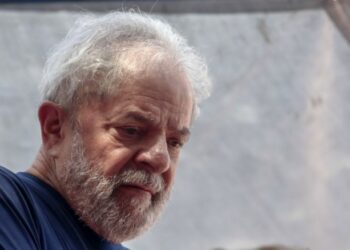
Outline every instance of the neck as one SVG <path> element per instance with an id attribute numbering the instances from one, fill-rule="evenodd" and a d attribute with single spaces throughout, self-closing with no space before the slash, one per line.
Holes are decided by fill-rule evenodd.
<path id="1" fill-rule="evenodd" d="M 48 156 L 45 150 L 42 145 L 39 151 L 36 157 L 36 158 L 31 166 L 26 172 L 27 172 L 37 177 L 51 186 L 56 190 L 62 194 L 58 179 L 56 173 L 56 165 L 55 160 Z"/>

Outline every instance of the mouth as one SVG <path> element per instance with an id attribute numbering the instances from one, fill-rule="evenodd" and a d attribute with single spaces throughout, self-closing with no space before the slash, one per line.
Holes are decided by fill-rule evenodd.
<path id="1" fill-rule="evenodd" d="M 149 187 L 142 185 L 130 183 L 126 184 L 124 184 L 119 187 L 121 188 L 125 188 L 129 190 L 132 190 L 140 192 L 140 191 L 143 192 L 150 193 L 148 194 L 153 195 L 157 192 L 155 190 L 150 187 Z"/>

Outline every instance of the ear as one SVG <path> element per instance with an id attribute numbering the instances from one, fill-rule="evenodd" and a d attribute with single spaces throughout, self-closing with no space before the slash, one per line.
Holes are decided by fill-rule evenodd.
<path id="1" fill-rule="evenodd" d="M 66 119 L 66 115 L 62 107 L 54 103 L 50 102 L 45 102 L 40 105 L 38 112 L 38 117 L 40 122 L 42 139 L 43 146 L 48 150 L 51 149 L 62 141 L 64 137 L 64 124 Z"/>

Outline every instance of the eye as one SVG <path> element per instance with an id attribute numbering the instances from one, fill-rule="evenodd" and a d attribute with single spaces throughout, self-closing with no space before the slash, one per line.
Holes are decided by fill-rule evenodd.
<path id="1" fill-rule="evenodd" d="M 183 146 L 183 142 L 182 142 L 178 139 L 174 138 L 170 138 L 169 140 L 168 138 L 168 145 L 173 148 L 178 149 L 182 148 Z"/>
<path id="2" fill-rule="evenodd" d="M 140 136 L 141 136 L 142 132 L 140 128 L 136 127 L 131 127 L 127 126 L 129 127 L 122 127 L 118 129 L 119 134 L 124 137 L 129 138 L 136 138 Z"/>

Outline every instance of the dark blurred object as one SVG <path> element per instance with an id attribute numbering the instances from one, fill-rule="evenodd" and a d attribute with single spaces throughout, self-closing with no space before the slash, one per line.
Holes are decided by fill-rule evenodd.
<path id="1" fill-rule="evenodd" d="M 350 0 L 329 0 L 327 1 L 326 2 L 325 7 L 329 15 L 332 19 L 341 32 L 350 44 Z"/>
<path id="2" fill-rule="evenodd" d="M 309 248 L 299 247 L 295 247 L 279 245 L 265 245 L 267 246 L 261 246 L 256 248 L 242 249 L 239 250 L 310 250 Z M 235 249 L 220 248 L 219 246 L 218 248 L 210 249 L 213 250 L 233 250 Z"/>
<path id="3" fill-rule="evenodd" d="M 324 0 L 242 0 L 104 0 L 100 1 L 92 0 L 0 0 L 0 9 L 14 9 L 19 10 L 23 9 L 42 10 L 49 10 L 53 11 L 60 10 L 79 10 L 83 9 L 91 11 L 109 11 L 112 9 L 123 9 L 136 8 L 146 12 L 167 13 L 231 13 L 277 11 L 295 11 L 300 10 L 322 8 L 323 6 Z"/>
<path id="4" fill-rule="evenodd" d="M 263 246 L 253 249 L 250 250 L 310 250 L 307 248 L 295 247 L 291 247 L 279 245 L 272 245 L 268 246 Z"/>

